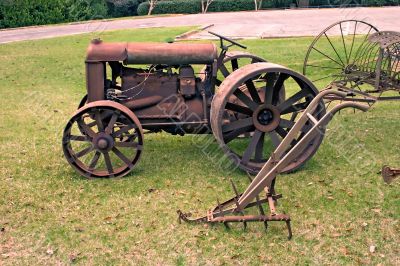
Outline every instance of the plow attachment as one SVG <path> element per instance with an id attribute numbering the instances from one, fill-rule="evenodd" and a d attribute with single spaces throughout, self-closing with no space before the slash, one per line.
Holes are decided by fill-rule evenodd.
<path id="1" fill-rule="evenodd" d="M 348 93 L 334 89 L 327 89 L 319 93 L 310 103 L 297 121 L 279 145 L 254 179 L 250 179 L 251 183 L 243 193 L 239 194 L 235 185 L 231 182 L 235 196 L 231 199 L 222 203 L 218 203 L 213 209 L 209 210 L 205 216 L 197 218 L 191 218 L 189 214 L 178 211 L 180 221 L 199 223 L 221 223 L 228 227 L 230 223 L 243 223 L 245 229 L 248 222 L 263 222 L 266 229 L 269 222 L 285 222 L 287 226 L 289 240 L 292 236 L 290 221 L 290 216 L 286 214 L 281 214 L 276 211 L 276 204 L 281 195 L 275 193 L 275 181 L 277 176 L 282 173 L 286 166 L 292 162 L 299 154 L 301 154 L 310 143 L 319 134 L 324 134 L 324 129 L 336 113 L 345 108 L 352 108 L 367 111 L 371 106 L 354 102 L 343 102 L 335 106 L 319 119 L 314 115 L 319 105 L 324 104 L 325 106 L 324 98 L 334 96 L 341 99 L 345 99 Z M 311 125 L 311 128 L 300 140 L 296 141 L 296 137 L 302 132 L 303 127 Z M 250 208 L 258 210 L 258 214 L 247 214 Z M 268 206 L 268 214 L 264 209 L 264 205 Z"/>

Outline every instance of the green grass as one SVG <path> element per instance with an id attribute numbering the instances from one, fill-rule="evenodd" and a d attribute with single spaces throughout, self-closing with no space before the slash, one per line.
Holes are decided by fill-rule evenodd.
<path id="1" fill-rule="evenodd" d="M 177 224 L 176 209 L 196 210 L 196 214 L 202 214 L 216 203 L 217 196 L 221 201 L 232 196 L 229 177 L 239 184 L 241 190 L 247 186 L 247 176 L 239 171 L 226 173 L 215 164 L 215 158 L 223 156 L 214 142 L 203 153 L 201 145 L 213 137 L 189 136 L 179 137 L 162 134 L 145 135 L 145 148 L 141 161 L 131 174 L 121 179 L 101 180 L 87 180 L 76 174 L 63 157 L 61 147 L 61 131 L 85 93 L 84 56 L 91 34 L 69 37 L 0 45 L 0 228 L 0 265 L 31 264 L 161 264 L 165 265 L 222 264 L 373 264 L 392 265 L 399 264 L 399 216 L 400 212 L 399 181 L 387 186 L 377 173 L 383 163 L 399 167 L 400 133 L 399 121 L 400 113 L 399 103 L 378 103 L 367 113 L 344 111 L 330 124 L 328 134 L 318 152 L 303 169 L 293 174 L 278 177 L 277 190 L 284 195 L 277 209 L 291 215 L 293 221 L 294 239 L 287 242 L 284 224 L 271 224 L 266 234 L 261 224 L 250 224 L 246 233 L 239 227 L 228 231 L 221 226 Z M 296 70 L 301 70 L 303 58 L 311 38 L 252 40 L 241 41 L 249 47 L 249 51 Z M 189 28 L 160 29 L 104 32 L 101 37 L 107 41 L 161 41 L 189 30 Z M 371 245 L 377 246 L 374 254 L 369 251 Z"/>

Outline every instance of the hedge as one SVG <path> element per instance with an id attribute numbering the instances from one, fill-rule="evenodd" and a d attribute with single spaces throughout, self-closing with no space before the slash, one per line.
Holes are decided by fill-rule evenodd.
<path id="1" fill-rule="evenodd" d="M 151 14 L 159 14 L 182 13 L 193 14 L 201 12 L 201 0 L 167 0 L 158 2 Z M 241 11 L 254 10 L 254 0 L 214 0 L 210 5 L 207 12 Z M 262 8 L 278 8 L 289 7 L 293 2 L 293 0 L 278 0 L 270 1 L 264 0 L 263 3 Z M 149 2 L 144 2 L 140 4 L 137 11 L 138 15 L 147 15 L 149 7 Z"/>
<path id="2" fill-rule="evenodd" d="M 105 0 L 23 0 L 0 0 L 0 28 L 17 27 L 33 25 L 51 24 L 65 22 L 87 20 L 91 19 L 104 18 L 108 16 L 108 9 Z"/>

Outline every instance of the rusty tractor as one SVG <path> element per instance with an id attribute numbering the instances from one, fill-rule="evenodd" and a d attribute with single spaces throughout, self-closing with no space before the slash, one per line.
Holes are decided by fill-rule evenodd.
<path id="1" fill-rule="evenodd" d="M 79 108 L 69 121 L 65 128 L 62 142 L 64 154 L 70 165 L 82 175 L 89 178 L 106 177 L 119 177 L 128 174 L 138 162 L 144 147 L 144 132 L 156 132 L 163 131 L 176 135 L 213 133 L 221 147 L 233 164 L 248 172 L 255 174 L 262 168 L 272 152 L 280 143 L 295 122 L 288 117 L 307 106 L 318 93 L 316 87 L 304 76 L 285 67 L 268 63 L 262 58 L 248 53 L 236 51 L 228 51 L 232 46 L 245 47 L 234 40 L 212 33 L 220 38 L 220 54 L 215 44 L 167 43 L 106 43 L 99 40 L 93 40 L 87 51 L 86 70 L 87 94 L 79 104 Z M 322 139 L 316 135 L 304 153 L 299 154 L 284 171 L 292 171 L 305 163 L 316 151 Z M 286 99 L 285 82 L 290 80 L 296 83 L 295 97 Z M 315 113 L 316 117 L 321 118 L 325 112 L 321 105 Z M 236 78 L 228 78 L 237 72 L 242 74 Z M 301 129 L 305 135 L 311 127 Z M 257 68 L 242 68 L 252 64 Z M 274 83 L 269 83 L 272 78 Z"/>
<path id="2" fill-rule="evenodd" d="M 312 96 L 309 101 L 299 100 L 304 96 L 309 94 L 298 91 L 283 100 L 277 100 L 277 105 L 269 110 L 277 110 L 277 114 L 282 115 L 288 106 L 290 110 L 294 109 L 288 121 L 292 122 L 285 135 L 262 168 L 254 178 L 250 178 L 250 185 L 241 194 L 232 182 L 234 197 L 222 203 L 218 201 L 216 206 L 208 211 L 205 216 L 197 218 L 191 218 L 189 214 L 178 211 L 180 221 L 199 223 L 221 223 L 228 227 L 230 223 L 240 222 L 246 227 L 248 222 L 263 222 L 266 229 L 270 221 L 280 221 L 286 223 L 288 230 L 288 239 L 292 237 L 289 215 L 278 213 L 276 209 L 277 200 L 283 196 L 276 193 L 275 188 L 276 177 L 289 169 L 294 169 L 293 165 L 299 155 L 309 153 L 309 147 L 314 145 L 318 146 L 324 135 L 326 126 L 335 114 L 346 108 L 352 108 L 364 111 L 368 111 L 375 102 L 386 100 L 400 100 L 400 33 L 396 32 L 379 31 L 373 26 L 363 21 L 351 20 L 346 20 L 331 25 L 315 38 L 308 50 L 304 64 L 303 74 L 309 76 L 312 81 L 288 71 L 280 66 L 267 63 L 258 63 L 245 66 L 234 72 L 225 79 L 220 87 L 224 89 L 228 88 L 233 91 L 242 85 L 245 80 L 263 79 L 266 83 L 266 98 L 272 97 L 267 88 L 275 88 L 275 83 L 279 85 L 288 78 L 294 78 L 301 88 L 315 88 L 313 84 L 323 84 L 324 89 L 317 94 Z M 387 184 L 400 175 L 400 170 L 385 166 L 382 170 L 382 175 Z M 257 141 L 261 135 L 271 133 L 258 127 L 251 138 L 251 144 L 257 150 Z M 224 106 L 229 100 L 215 101 L 219 98 L 217 93 L 214 103 Z M 255 207 L 259 213 L 253 214 L 249 213 L 251 207 Z M 268 205 L 269 212 L 263 209 L 264 204 Z M 224 142 L 219 141 L 222 148 Z M 223 111 L 218 114 L 223 116 Z"/>

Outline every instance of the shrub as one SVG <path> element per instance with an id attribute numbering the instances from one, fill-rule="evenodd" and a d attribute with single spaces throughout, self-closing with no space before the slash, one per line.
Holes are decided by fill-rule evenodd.
<path id="1" fill-rule="evenodd" d="M 112 17 L 118 17 L 133 16 L 137 15 L 137 11 L 139 4 L 145 1 L 146 0 L 107 0 L 108 10 L 108 15 Z"/>
<path id="2" fill-rule="evenodd" d="M 73 21 L 78 21 L 95 19 L 99 19 L 106 18 L 108 14 L 107 13 L 108 11 L 106 3 L 104 0 L 66 0 L 67 7 L 69 5 L 68 14 L 68 20 Z"/>
<path id="3" fill-rule="evenodd" d="M 153 10 L 153 14 L 160 14 L 183 13 L 189 14 L 196 13 L 201 13 L 201 0 L 168 0 L 166 1 L 160 1 Z M 253 10 L 255 9 L 254 0 L 214 0 L 208 8 L 208 12 L 240 11 Z M 278 0 L 268 1 L 264 0 L 263 3 L 262 8 L 280 8 L 289 7 L 293 0 Z M 137 11 L 138 15 L 147 15 L 149 7 L 149 2 L 144 2 L 140 4 Z"/>

